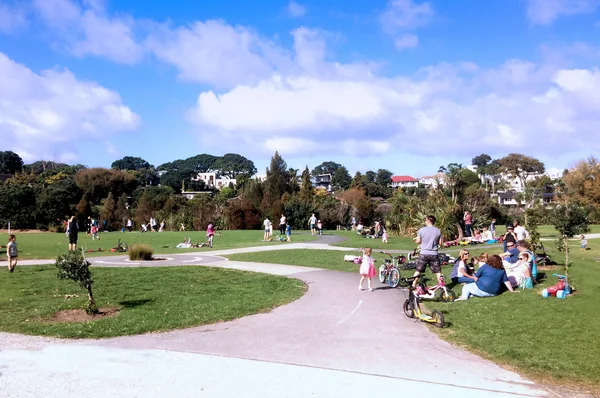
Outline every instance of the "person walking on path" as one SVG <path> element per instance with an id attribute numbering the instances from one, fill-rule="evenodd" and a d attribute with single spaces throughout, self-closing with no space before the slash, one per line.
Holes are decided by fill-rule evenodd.
<path id="1" fill-rule="evenodd" d="M 373 277 L 376 275 L 376 269 L 375 271 L 374 261 L 371 255 L 373 250 L 369 247 L 365 247 L 363 250 L 363 256 L 359 272 L 361 274 L 361 278 L 359 283 L 358 290 L 361 291 L 363 290 L 363 283 L 366 278 L 368 282 L 368 290 L 373 291 L 371 282 Z"/>
<path id="2" fill-rule="evenodd" d="M 79 230 L 79 227 L 75 216 L 71 216 L 68 225 L 69 250 L 70 251 L 75 252 L 76 250 L 77 243 Z"/>
<path id="3" fill-rule="evenodd" d="M 309 220 L 309 224 L 311 231 L 311 235 L 315 235 L 316 231 L 315 226 L 316 228 L 317 219 L 315 216 L 315 214 L 313 213 Z"/>
<path id="4" fill-rule="evenodd" d="M 469 211 L 465 211 L 464 216 L 463 218 L 465 223 L 465 227 L 466 237 L 471 237 L 472 233 L 472 216 L 470 212 Z"/>
<path id="5" fill-rule="evenodd" d="M 7 249 L 6 251 L 8 259 L 8 268 L 9 272 L 14 272 L 14 270 L 17 264 L 18 254 L 16 239 L 16 237 L 13 233 L 9 237 L 9 241 L 7 245 Z"/>
<path id="6" fill-rule="evenodd" d="M 426 226 L 421 228 L 418 232 L 415 242 L 421 246 L 420 254 L 416 264 L 415 279 L 413 283 L 414 287 L 416 287 L 419 275 L 426 270 L 428 264 L 432 272 L 436 274 L 439 283 L 441 283 L 443 276 L 441 272 L 441 264 L 438 252 L 439 245 L 443 244 L 441 232 L 438 228 L 434 226 L 436 219 L 434 215 L 428 215 L 425 220 Z"/>

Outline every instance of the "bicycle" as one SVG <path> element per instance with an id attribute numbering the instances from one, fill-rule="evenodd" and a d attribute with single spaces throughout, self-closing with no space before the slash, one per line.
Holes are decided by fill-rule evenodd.
<path id="1" fill-rule="evenodd" d="M 437 295 L 437 291 L 440 290 L 441 292 L 439 298 L 444 302 L 452 302 L 456 299 L 456 295 L 454 291 L 446 287 L 445 283 L 445 279 L 442 273 L 439 283 L 434 286 L 429 287 L 425 284 L 429 279 L 420 275 L 418 283 L 416 288 L 417 292 L 416 294 L 422 299 L 435 299 Z"/>
<path id="2" fill-rule="evenodd" d="M 128 244 L 125 242 L 121 242 L 121 238 L 120 240 L 119 238 L 116 246 L 114 249 L 114 251 L 119 252 L 127 252 L 128 250 Z"/>
<path id="3" fill-rule="evenodd" d="M 384 263 L 380 266 L 379 271 L 379 279 L 381 283 L 385 283 L 386 281 L 391 288 L 395 288 L 399 285 L 401 276 L 399 271 L 398 266 L 406 261 L 406 257 L 402 255 L 396 257 L 392 256 L 389 252 L 380 251 L 381 254 L 386 254 L 392 259 L 384 259 Z"/>
<path id="4" fill-rule="evenodd" d="M 418 277 L 403 278 L 403 281 L 408 284 L 408 290 L 409 294 L 403 305 L 403 311 L 408 318 L 417 318 L 423 322 L 432 323 L 439 328 L 443 328 L 445 323 L 444 317 L 442 312 L 438 310 L 432 310 L 431 314 L 427 314 L 422 311 L 420 306 L 421 300 L 419 296 L 415 294 L 415 289 L 412 285 L 412 282 Z"/>

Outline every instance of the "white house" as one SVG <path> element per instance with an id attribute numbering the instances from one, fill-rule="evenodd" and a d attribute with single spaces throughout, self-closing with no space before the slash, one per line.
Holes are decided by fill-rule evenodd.
<path id="1" fill-rule="evenodd" d="M 195 181 L 203 181 L 205 185 L 209 188 L 215 188 L 220 189 L 228 186 L 231 182 L 234 186 L 237 180 L 228 178 L 217 178 L 217 174 L 213 172 L 206 172 L 204 173 L 198 173 L 196 177 L 192 178 Z"/>
<path id="2" fill-rule="evenodd" d="M 392 179 L 391 187 L 394 189 L 403 188 L 414 187 L 418 187 L 419 182 L 420 181 L 410 176 L 393 176 Z"/>
<path id="3" fill-rule="evenodd" d="M 445 174 L 441 172 L 439 172 L 435 175 L 431 176 L 426 176 L 422 177 L 419 179 L 419 183 L 427 187 L 436 188 L 439 186 L 443 186 L 444 184 L 444 180 Z"/>

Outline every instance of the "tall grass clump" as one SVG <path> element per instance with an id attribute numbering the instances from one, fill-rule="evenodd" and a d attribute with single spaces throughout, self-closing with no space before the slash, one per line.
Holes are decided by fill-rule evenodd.
<path id="1" fill-rule="evenodd" d="M 150 245 L 146 244 L 135 244 L 130 247 L 128 252 L 129 254 L 129 259 L 133 261 L 142 260 L 152 260 L 153 253 L 153 249 Z"/>

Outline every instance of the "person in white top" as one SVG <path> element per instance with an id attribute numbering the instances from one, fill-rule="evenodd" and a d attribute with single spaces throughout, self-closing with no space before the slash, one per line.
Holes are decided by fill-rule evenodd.
<path id="1" fill-rule="evenodd" d="M 529 234 L 527 230 L 526 230 L 524 226 L 520 225 L 518 220 L 515 220 L 513 224 L 514 224 L 514 231 L 517 237 L 517 241 L 525 240 L 525 239 L 529 238 Z"/>
<path id="2" fill-rule="evenodd" d="M 280 234 L 281 235 L 283 236 L 285 233 L 286 228 L 286 224 L 287 224 L 285 215 L 282 214 L 280 220 L 279 228 Z"/>
<path id="3" fill-rule="evenodd" d="M 267 218 L 266 217 L 263 223 L 264 225 L 264 241 L 269 241 L 270 239 L 271 223 L 269 219 Z"/>
<path id="4" fill-rule="evenodd" d="M 490 240 L 494 240 L 493 234 L 492 233 L 488 228 L 487 226 L 483 226 L 483 231 L 481 235 L 482 242 L 486 242 Z"/>

